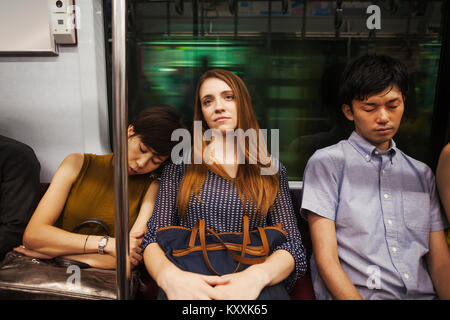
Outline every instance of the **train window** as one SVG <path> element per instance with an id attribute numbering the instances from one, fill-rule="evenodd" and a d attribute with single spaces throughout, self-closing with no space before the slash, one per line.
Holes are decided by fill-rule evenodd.
<path id="1" fill-rule="evenodd" d="M 167 103 L 177 107 L 188 119 L 192 119 L 196 82 L 200 75 L 208 68 L 225 68 L 240 75 L 248 86 L 261 129 L 279 129 L 279 158 L 286 165 L 290 181 L 301 180 L 307 160 L 316 150 L 347 138 L 352 130 L 351 124 L 344 119 L 336 100 L 340 73 L 348 62 L 365 53 L 389 54 L 404 61 L 409 68 L 411 84 L 406 103 L 406 109 L 401 128 L 395 139 L 398 146 L 409 155 L 430 165 L 431 159 L 429 148 L 442 38 L 442 7 L 445 1 L 378 1 L 375 6 L 366 1 L 252 1 L 192 0 L 142 1 L 129 1 L 127 58 L 128 62 L 128 98 L 129 118 L 133 117 L 143 108 L 152 104 Z M 110 36 L 110 20 L 105 13 L 105 28 Z M 110 12 L 110 0 L 104 0 L 105 12 Z"/>

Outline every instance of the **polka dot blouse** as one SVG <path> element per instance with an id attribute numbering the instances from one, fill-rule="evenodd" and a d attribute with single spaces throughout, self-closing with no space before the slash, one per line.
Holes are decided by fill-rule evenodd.
<path id="1" fill-rule="evenodd" d="M 243 207 L 238 195 L 235 184 L 223 178 L 210 170 L 207 171 L 207 177 L 204 185 L 199 194 L 203 202 L 198 201 L 196 197 L 192 196 L 188 205 L 185 219 L 181 219 L 176 203 L 178 188 L 188 165 L 182 164 L 178 165 L 170 164 L 165 167 L 162 175 L 161 182 L 152 216 L 148 222 L 148 231 L 144 237 L 142 245 L 143 251 L 149 243 L 157 242 L 156 232 L 159 228 L 169 226 L 180 226 L 192 228 L 198 220 L 204 219 L 207 227 L 219 232 L 242 232 L 242 220 L 244 213 Z M 250 230 L 260 227 L 281 223 L 283 228 L 287 233 L 287 241 L 274 250 L 282 249 L 287 250 L 295 260 L 295 269 L 285 281 L 286 288 L 291 289 L 297 279 L 306 272 L 306 257 L 290 196 L 286 169 L 280 162 L 279 179 L 279 191 L 274 205 L 265 218 L 250 216 Z M 249 205 L 250 210 L 254 209 Z"/>

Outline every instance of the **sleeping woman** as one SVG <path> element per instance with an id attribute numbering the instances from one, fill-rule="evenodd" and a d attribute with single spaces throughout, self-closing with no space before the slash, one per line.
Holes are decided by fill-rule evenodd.
<path id="1" fill-rule="evenodd" d="M 88 225 L 78 231 L 72 231 L 86 219 L 95 218 L 103 220 L 110 231 L 115 232 L 113 154 L 101 155 L 73 153 L 67 156 L 57 170 L 46 193 L 41 200 L 28 224 L 23 237 L 23 244 L 14 250 L 28 256 L 44 259 L 48 258 L 63 257 L 85 263 L 93 267 L 107 269 L 116 269 L 116 260 L 115 239 L 102 234 L 101 227 Z M 142 259 L 140 245 L 146 230 L 146 223 L 152 214 L 155 199 L 159 184 L 154 171 L 169 158 L 172 148 L 176 142 L 170 140 L 173 130 L 184 127 L 182 120 L 173 108 L 163 105 L 148 108 L 141 112 L 127 129 L 128 144 L 129 204 L 130 240 L 130 263 L 135 267 Z"/>

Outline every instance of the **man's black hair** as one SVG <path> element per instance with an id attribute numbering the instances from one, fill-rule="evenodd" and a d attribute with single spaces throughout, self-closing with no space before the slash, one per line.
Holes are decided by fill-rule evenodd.
<path id="1" fill-rule="evenodd" d="M 387 88 L 391 88 L 396 85 L 400 90 L 403 96 L 406 97 L 408 89 L 408 74 L 407 67 L 401 61 L 386 55 L 364 55 L 355 60 L 348 65 L 341 77 L 339 93 L 339 105 L 342 106 L 344 104 L 349 105 L 351 109 L 353 99 L 361 100 L 365 100 L 372 95 L 381 92 Z"/>

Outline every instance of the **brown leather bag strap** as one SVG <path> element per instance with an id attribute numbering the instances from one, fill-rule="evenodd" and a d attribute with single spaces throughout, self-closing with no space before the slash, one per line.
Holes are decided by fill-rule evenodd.
<path id="1" fill-rule="evenodd" d="M 199 234 L 201 246 L 202 251 L 205 263 L 210 271 L 215 274 L 220 276 L 221 274 L 216 271 L 212 265 L 209 259 L 206 244 L 206 232 L 205 223 L 203 220 L 199 220 Z M 236 255 L 229 250 L 220 238 L 221 237 L 217 236 L 220 241 L 227 252 L 230 253 L 232 257 L 237 257 L 238 259 L 242 257 Z M 234 273 L 238 271 L 241 266 L 241 262 L 238 262 L 238 264 L 233 272 Z M 211 231 L 213 230 L 209 230 L 207 231 Z M 213 233 L 215 234 L 214 230 Z"/>
<path id="2" fill-rule="evenodd" d="M 256 264 L 264 262 L 267 256 L 267 253 L 264 257 L 246 258 L 244 252 L 244 257 L 241 250 L 241 256 L 236 254 L 231 250 L 228 247 L 223 241 L 217 233 L 210 229 L 208 229 L 208 233 L 209 231 L 213 236 L 217 238 L 227 252 L 231 257 L 232 255 L 233 259 L 240 263 L 247 264 L 247 265 Z M 238 268 L 235 268 L 237 269 L 233 272 L 236 272 Z"/>
<path id="3" fill-rule="evenodd" d="M 249 258 L 245 257 L 246 245 L 250 243 L 249 222 L 248 217 L 244 215 L 243 222 L 243 241 L 242 246 L 241 255 L 238 255 L 233 252 L 228 247 L 216 232 L 208 228 L 208 232 L 214 236 L 233 259 L 238 262 L 238 264 L 233 272 L 233 273 L 237 272 L 240 268 L 243 263 L 249 265 L 261 263 L 265 261 L 269 251 L 268 246 L 267 238 L 265 234 L 264 230 L 260 230 L 261 238 L 263 245 L 265 256 L 261 257 Z M 220 276 L 220 274 L 215 270 L 210 261 L 208 255 L 206 241 L 206 229 L 204 220 L 199 220 L 194 227 L 191 234 L 190 242 L 190 246 L 195 244 L 195 237 L 198 232 L 199 235 L 201 248 L 203 255 L 205 263 L 210 271 L 215 274 Z"/>
<path id="4" fill-rule="evenodd" d="M 267 238 L 267 236 L 264 230 L 265 229 L 261 227 L 257 227 L 263 247 L 265 256 L 268 256 L 270 250 L 269 245 Z"/>
<path id="5" fill-rule="evenodd" d="M 245 258 L 246 246 L 250 243 L 249 226 L 249 221 L 248 216 L 245 215 L 243 218 L 243 241 L 242 245 L 241 258 Z M 239 262 L 238 268 L 240 268 L 240 264 Z M 236 272 L 238 269 L 235 271 Z"/>
<path id="6" fill-rule="evenodd" d="M 199 229 L 199 225 L 200 221 L 198 221 L 194 226 L 191 232 L 191 234 L 189 242 L 189 248 L 191 248 L 195 246 L 195 239 Z"/>
<path id="7" fill-rule="evenodd" d="M 209 270 L 215 274 L 220 276 L 222 274 L 220 274 L 214 269 L 209 260 L 207 252 L 206 243 L 205 227 L 205 223 L 203 219 L 198 221 L 199 226 L 198 230 L 199 232 L 200 242 L 203 255 L 205 264 L 206 264 Z"/>

